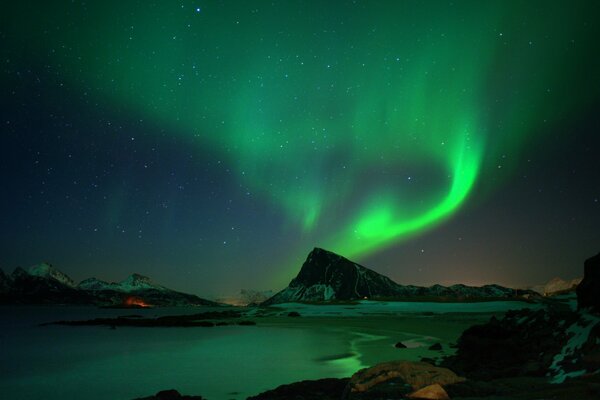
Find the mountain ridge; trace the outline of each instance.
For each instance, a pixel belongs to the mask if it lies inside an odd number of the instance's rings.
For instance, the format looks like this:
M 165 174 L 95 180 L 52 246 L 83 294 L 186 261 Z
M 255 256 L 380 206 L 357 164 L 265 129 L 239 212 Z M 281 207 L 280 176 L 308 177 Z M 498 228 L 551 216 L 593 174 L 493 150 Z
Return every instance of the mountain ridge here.
M 459 284 L 444 286 L 438 284 L 427 287 L 411 285 L 400 285 L 389 278 L 333 252 L 321 248 L 315 247 L 309 254 L 296 277 L 292 280 L 288 286 L 261 304 L 270 305 L 289 302 L 313 302 L 339 300 L 379 299 L 401 299 L 421 297 L 441 297 L 453 299 L 480 298 L 509 298 L 523 296 L 537 296 L 534 291 L 513 289 L 494 284 L 476 287 Z
M 104 306 L 117 306 L 127 304 L 130 298 L 141 300 L 146 304 L 156 306 L 176 306 L 205 305 L 216 306 L 221 304 L 194 295 L 173 290 L 153 282 L 151 278 L 134 272 L 122 281 L 116 283 L 103 281 L 96 278 L 88 278 L 83 280 L 78 284 L 66 274 L 45 262 L 31 267 L 26 270 L 20 267 L 16 268 L 10 276 L 0 269 L 0 304 L 88 304 Z

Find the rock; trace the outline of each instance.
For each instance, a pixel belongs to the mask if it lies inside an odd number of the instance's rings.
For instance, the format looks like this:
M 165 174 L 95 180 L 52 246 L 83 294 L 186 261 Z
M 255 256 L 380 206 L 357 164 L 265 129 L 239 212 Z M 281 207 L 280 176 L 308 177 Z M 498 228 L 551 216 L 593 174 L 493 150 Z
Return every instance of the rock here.
M 407 348 L 407 346 L 401 342 L 397 342 L 394 347 L 397 348 L 402 348 L 400 349 Z
M 342 379 L 328 378 L 317 380 L 308 380 L 280 386 L 275 389 L 267 391 L 247 399 L 248 400 L 339 400 L 349 379 Z
M 294 311 L 288 313 L 288 317 L 299 317 L 301 316 L 298 312 Z
M 435 343 L 428 348 L 429 350 L 440 351 L 442 350 L 442 345 L 439 343 Z
M 483 380 L 516 377 L 541 377 L 548 376 L 560 383 L 568 373 L 585 370 L 592 371 L 600 368 L 597 355 L 600 350 L 600 319 L 581 313 L 577 313 L 563 307 L 551 307 L 534 311 L 527 309 L 507 312 L 501 321 L 493 317 L 487 324 L 473 326 L 464 331 L 458 341 L 458 348 L 456 354 L 445 358 L 441 364 L 470 379 Z
M 399 378 L 411 387 L 413 391 L 436 383 L 443 385 L 464 381 L 464 378 L 458 376 L 453 372 L 446 368 L 437 367 L 427 363 L 422 362 L 400 361 L 392 361 L 378 364 L 373 367 L 360 370 L 352 376 L 345 391 L 346 398 L 351 398 L 350 395 L 357 392 L 367 392 L 371 390 L 376 386 L 391 379 Z
M 54 325 L 83 326 L 101 326 L 118 327 L 122 326 L 139 327 L 215 327 L 215 320 L 226 320 L 222 322 L 236 323 L 239 325 L 257 325 L 254 321 L 241 320 L 236 321 L 243 316 L 239 311 L 227 310 L 225 311 L 209 311 L 201 313 L 180 315 L 169 315 L 153 318 L 141 318 L 138 316 L 120 316 L 116 318 L 98 318 L 90 320 L 64 320 L 41 324 L 41 326 Z
M 451 400 L 447 393 L 442 386 L 436 383 L 432 385 L 427 386 L 412 393 L 406 397 L 414 399 L 435 400 Z
M 598 294 L 600 290 L 600 253 L 595 256 L 588 259 L 584 262 L 584 277 L 580 284 L 578 285 L 576 290 L 578 302 L 578 309 L 589 308 L 593 311 L 600 312 L 600 297 Z
M 173 389 L 169 389 L 171 390 L 166 390 L 158 392 L 153 396 L 135 399 L 136 400 L 205 400 L 200 396 L 196 396 L 182 395 L 177 391 Z
M 383 399 L 388 400 L 396 400 L 405 399 L 408 394 L 415 390 L 401 378 L 397 377 L 392 379 L 387 380 L 372 387 L 368 390 L 363 392 L 357 392 L 345 391 L 343 395 L 342 399 L 347 400 L 379 400 Z

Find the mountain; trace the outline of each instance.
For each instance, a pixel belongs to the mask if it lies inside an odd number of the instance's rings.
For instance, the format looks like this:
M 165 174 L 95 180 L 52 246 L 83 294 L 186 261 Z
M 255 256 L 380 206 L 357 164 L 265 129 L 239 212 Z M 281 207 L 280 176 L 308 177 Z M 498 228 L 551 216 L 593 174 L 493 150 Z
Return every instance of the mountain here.
M 546 296 L 552 296 L 570 293 L 574 293 L 577 287 L 581 282 L 583 278 L 577 278 L 569 280 L 565 280 L 561 278 L 556 277 L 544 284 L 537 285 L 525 287 L 525 289 L 531 290 L 541 295 Z
M 290 302 L 371 299 L 396 299 L 420 297 L 430 297 L 455 299 L 474 298 L 507 298 L 519 295 L 534 295 L 532 291 L 515 290 L 497 285 L 487 285 L 480 287 L 475 287 L 459 284 L 450 286 L 434 285 L 430 287 L 424 287 L 409 285 L 399 285 L 387 277 L 332 252 L 316 247 L 308 256 L 297 276 L 290 283 L 287 287 L 266 301 L 261 305 L 267 305 Z
M 241 289 L 238 295 L 227 295 L 215 297 L 215 301 L 225 304 L 229 305 L 238 306 L 255 306 L 262 303 L 271 297 L 275 294 L 273 290 L 266 290 L 262 291 L 250 289 Z
M 73 282 L 70 278 L 61 272 L 56 270 L 56 274 L 61 280 L 54 278 L 53 273 L 48 268 L 48 273 L 44 273 L 45 268 L 37 269 L 33 267 L 34 275 L 19 267 L 12 273 L 8 290 L 0 297 L 0 302 L 11 304 L 15 303 L 22 304 L 90 304 L 94 300 L 86 293 L 81 291 L 63 282 Z
M 184 293 L 172 290 L 154 282 L 148 277 L 134 273 L 122 281 L 117 283 L 111 282 L 111 283 L 92 278 L 87 279 L 81 282 L 78 286 L 80 290 L 91 295 L 102 304 L 115 305 L 128 303 L 132 298 L 137 302 L 143 301 L 143 303 L 156 306 L 176 306 L 205 305 L 216 306 L 220 304 L 194 295 Z
M 9 276 L 6 275 L 2 269 L 0 269 L 0 294 L 2 294 L 8 292 L 12 283 L 12 281 Z
M 0 303 L 11 304 L 90 304 L 106 306 L 114 306 L 134 304 L 142 304 L 156 306 L 218 305 L 218 303 L 203 299 L 197 296 L 172 290 L 154 282 L 148 277 L 138 274 L 132 274 L 123 281 L 116 283 L 110 283 L 94 278 L 85 279 L 77 285 L 69 276 L 47 263 L 42 263 L 25 270 L 19 267 L 13 273 L 10 277 L 0 270 Z
M 37 276 L 43 278 L 52 278 L 62 283 L 67 286 L 74 288 L 76 285 L 74 281 L 67 275 L 55 268 L 50 264 L 45 262 L 31 267 L 27 271 L 29 275 L 33 276 Z
M 546 296 L 550 296 L 574 291 L 582 280 L 582 278 L 578 278 L 570 280 L 564 280 L 560 278 L 554 278 L 545 285 L 542 293 Z
M 135 273 L 119 283 L 102 281 L 96 278 L 89 278 L 82 281 L 77 286 L 79 289 L 91 291 L 106 290 L 111 290 L 123 292 L 130 292 L 149 289 L 168 291 L 169 289 L 155 283 L 148 277 Z

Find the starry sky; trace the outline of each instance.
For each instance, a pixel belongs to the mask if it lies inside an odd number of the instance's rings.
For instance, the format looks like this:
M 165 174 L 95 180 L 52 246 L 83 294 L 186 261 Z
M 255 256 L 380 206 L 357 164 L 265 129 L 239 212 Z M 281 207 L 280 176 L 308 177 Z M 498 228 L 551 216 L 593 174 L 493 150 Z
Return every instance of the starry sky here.
M 78 281 L 91 276 L 119 281 L 132 272 L 143 273 L 168 286 L 206 296 L 237 293 L 240 289 L 281 289 L 294 277 L 307 254 L 315 245 L 340 253 L 404 284 L 497 283 L 516 286 L 542 283 L 556 276 L 570 278 L 582 275 L 582 260 L 600 251 L 600 124 L 596 108 L 600 99 L 599 7 L 598 1 L 211 1 L 59 1 L 4 1 L 0 15 L 0 187 L 0 266 L 7 270 L 48 260 Z

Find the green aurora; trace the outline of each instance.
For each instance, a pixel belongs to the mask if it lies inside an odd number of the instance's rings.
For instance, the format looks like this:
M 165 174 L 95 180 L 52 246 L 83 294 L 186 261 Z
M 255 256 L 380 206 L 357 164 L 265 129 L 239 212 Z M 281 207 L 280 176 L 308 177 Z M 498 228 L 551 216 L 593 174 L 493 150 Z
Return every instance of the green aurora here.
M 598 28 L 579 23 L 593 5 L 574 2 L 437 2 L 398 1 L 382 2 L 339 1 L 326 7 L 319 1 L 158 2 L 145 6 L 136 2 L 100 1 L 87 4 L 40 2 L 38 12 L 29 19 L 30 28 L 9 24 L 16 34 L 29 31 L 29 48 L 49 53 L 54 64 L 50 66 L 73 84 L 88 82 L 83 90 L 96 101 L 108 101 L 163 126 L 165 135 L 179 135 L 188 145 L 215 152 L 232 171 L 241 191 L 258 195 L 284 218 L 302 243 L 314 243 L 350 257 L 360 258 L 435 227 L 461 209 L 477 187 L 490 194 L 518 167 L 522 150 L 544 140 L 545 127 L 566 121 L 576 108 L 586 104 L 589 78 L 599 70 L 596 56 L 583 70 L 578 58 L 594 51 Z M 59 31 L 52 22 L 59 17 L 68 20 Z M 298 246 L 298 254 L 305 254 L 307 248 Z M 26 5 L 16 12 L 29 13 Z

